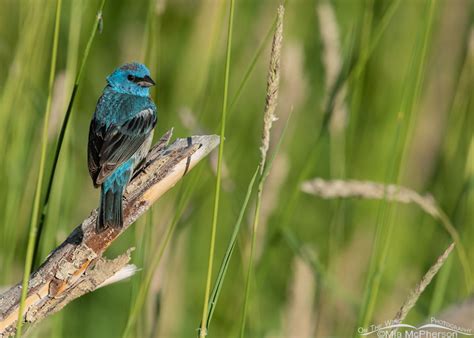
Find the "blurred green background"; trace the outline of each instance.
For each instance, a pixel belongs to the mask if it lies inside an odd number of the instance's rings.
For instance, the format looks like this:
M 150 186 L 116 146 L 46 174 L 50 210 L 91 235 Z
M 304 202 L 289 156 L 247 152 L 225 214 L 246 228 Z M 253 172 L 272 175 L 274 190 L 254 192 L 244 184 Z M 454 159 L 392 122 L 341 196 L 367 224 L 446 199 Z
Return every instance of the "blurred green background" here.
M 336 0 L 332 1 L 288 0 L 286 6 L 278 114 L 272 133 L 272 152 L 287 122 L 289 123 L 264 191 L 247 322 L 247 337 L 353 336 L 357 331 L 367 290 L 370 260 L 379 238 L 385 238 L 386 259 L 380 272 L 380 288 L 368 323 L 378 323 L 393 318 L 413 287 L 452 241 L 442 224 L 416 206 L 361 199 L 323 199 L 300 191 L 301 181 L 319 177 L 326 179 L 352 179 L 401 184 L 421 193 L 430 192 L 457 230 L 466 251 L 470 270 L 474 270 L 474 57 L 473 2 L 469 0 Z M 102 32 L 94 40 L 79 89 L 59 161 L 40 251 L 42 259 L 98 205 L 99 192 L 94 190 L 87 172 L 86 155 L 89 122 L 109 72 L 124 62 L 139 61 L 147 63 L 157 84 L 152 93 L 159 115 L 156 138 L 174 126 L 174 137 L 219 132 L 222 104 L 229 4 L 225 1 L 110 0 L 105 3 Z M 121 337 L 133 302 L 169 225 L 178 216 L 178 225 L 153 278 L 132 337 L 186 337 L 197 335 L 204 297 L 215 183 L 216 151 L 164 197 L 106 252 L 112 258 L 135 245 L 132 262 L 143 269 L 130 280 L 109 286 L 78 299 L 28 332 L 31 337 Z M 0 153 L 0 287 L 6 287 L 21 280 L 40 153 L 41 131 L 46 103 L 56 1 L 44 0 L 0 0 Z M 273 25 L 279 1 L 237 0 L 235 4 L 223 186 L 219 215 L 213 281 L 220 264 L 251 177 L 258 163 L 271 36 L 267 34 Z M 58 60 L 49 128 L 48 156 L 45 177 L 49 175 L 56 142 L 79 64 L 99 6 L 98 0 L 64 0 L 61 13 Z M 252 198 L 209 331 L 211 337 L 235 336 L 239 331 L 254 202 Z M 466 284 L 466 270 L 461 263 L 455 250 L 408 316 L 408 324 L 418 323 L 471 296 L 472 282 Z M 335 109 L 328 102 L 331 93 L 337 93 Z M 375 237 L 377 227 L 383 235 Z

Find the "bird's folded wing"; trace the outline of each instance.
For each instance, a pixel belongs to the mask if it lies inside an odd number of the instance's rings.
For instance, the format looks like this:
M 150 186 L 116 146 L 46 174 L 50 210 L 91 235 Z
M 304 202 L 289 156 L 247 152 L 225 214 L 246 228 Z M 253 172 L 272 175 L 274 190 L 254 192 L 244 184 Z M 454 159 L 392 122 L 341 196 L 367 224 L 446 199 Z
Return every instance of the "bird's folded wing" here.
M 144 142 L 155 126 L 156 122 L 156 116 L 152 108 L 143 110 L 132 118 L 117 126 L 113 125 L 107 128 L 96 121 L 91 124 L 89 139 L 89 170 L 96 186 L 100 185 L 116 168 L 131 158 Z

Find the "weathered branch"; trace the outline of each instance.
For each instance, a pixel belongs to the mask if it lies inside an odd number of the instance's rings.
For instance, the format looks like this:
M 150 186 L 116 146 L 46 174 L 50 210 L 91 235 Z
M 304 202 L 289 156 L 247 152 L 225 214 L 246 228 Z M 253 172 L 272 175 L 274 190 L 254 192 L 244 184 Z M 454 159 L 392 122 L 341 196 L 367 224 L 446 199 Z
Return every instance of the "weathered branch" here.
M 98 235 L 95 231 L 97 210 L 93 211 L 90 216 L 74 229 L 67 239 L 48 256 L 45 261 L 30 277 L 28 293 L 25 304 L 23 318 L 27 323 L 32 324 L 61 309 L 74 299 L 94 290 L 126 265 L 130 259 L 130 250 L 113 260 L 107 260 L 101 256 L 109 245 L 153 204 L 161 196 L 178 182 L 185 174 L 219 144 L 219 137 L 214 135 L 208 136 L 195 136 L 177 140 L 168 146 L 172 134 L 169 130 L 150 151 L 144 168 L 133 179 L 127 188 L 124 199 L 124 226 L 120 231 L 109 228 Z M 14 334 L 18 317 L 21 282 L 7 291 L 0 295 L 0 338 Z

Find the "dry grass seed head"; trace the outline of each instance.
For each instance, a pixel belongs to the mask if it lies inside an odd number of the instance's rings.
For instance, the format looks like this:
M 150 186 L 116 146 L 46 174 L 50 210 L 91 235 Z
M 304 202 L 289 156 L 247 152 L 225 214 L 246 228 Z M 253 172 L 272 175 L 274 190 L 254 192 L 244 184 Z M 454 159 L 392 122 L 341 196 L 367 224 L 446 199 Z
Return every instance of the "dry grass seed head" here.
M 400 324 L 406 317 L 408 313 L 414 306 L 422 293 L 430 283 L 434 277 L 444 264 L 452 251 L 455 245 L 453 242 L 437 260 L 433 266 L 431 267 L 412 291 L 405 302 L 397 313 L 393 321 Z
M 262 173 L 265 165 L 267 153 L 270 145 L 270 132 L 273 122 L 277 120 L 275 113 L 277 104 L 280 75 L 280 59 L 283 34 L 283 25 L 284 9 L 283 5 L 278 6 L 277 23 L 272 45 L 270 64 L 268 73 L 266 98 L 264 114 L 264 124 L 262 136 L 262 144 L 260 148 L 261 154 L 260 169 Z
M 435 218 L 439 218 L 439 209 L 437 204 L 433 197 L 428 194 L 423 196 L 416 192 L 408 188 L 391 184 L 387 185 L 369 181 L 347 180 L 325 180 L 320 178 L 316 178 L 312 180 L 304 182 L 301 187 L 302 191 L 314 195 L 327 199 L 336 198 L 344 198 L 357 197 L 367 199 L 376 199 L 380 200 L 385 198 L 390 201 L 394 201 L 402 203 L 413 203 L 417 205 L 427 213 Z

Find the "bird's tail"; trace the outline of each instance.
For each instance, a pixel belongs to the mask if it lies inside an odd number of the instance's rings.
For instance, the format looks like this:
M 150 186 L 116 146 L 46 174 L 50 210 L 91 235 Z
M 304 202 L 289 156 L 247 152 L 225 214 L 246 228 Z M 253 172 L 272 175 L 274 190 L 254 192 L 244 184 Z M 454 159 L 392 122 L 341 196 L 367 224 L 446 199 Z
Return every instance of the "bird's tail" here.
M 100 233 L 108 227 L 118 229 L 122 228 L 123 224 L 122 197 L 124 188 L 115 186 L 114 189 L 106 190 L 102 184 L 101 192 L 99 214 L 97 221 L 96 228 L 97 233 Z

